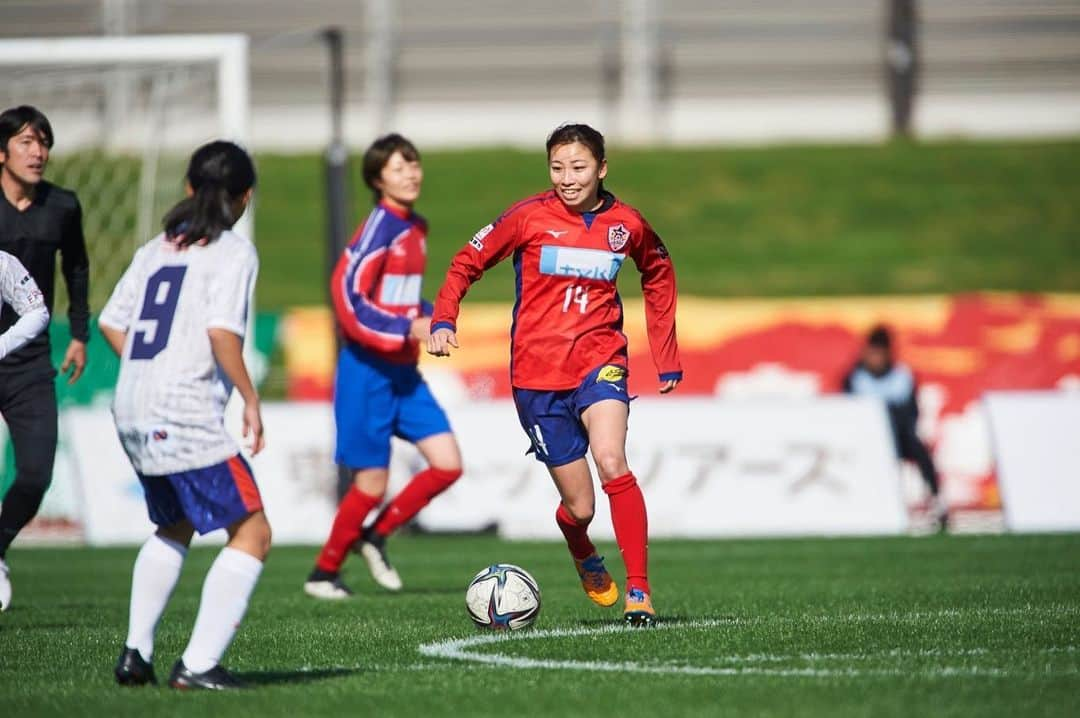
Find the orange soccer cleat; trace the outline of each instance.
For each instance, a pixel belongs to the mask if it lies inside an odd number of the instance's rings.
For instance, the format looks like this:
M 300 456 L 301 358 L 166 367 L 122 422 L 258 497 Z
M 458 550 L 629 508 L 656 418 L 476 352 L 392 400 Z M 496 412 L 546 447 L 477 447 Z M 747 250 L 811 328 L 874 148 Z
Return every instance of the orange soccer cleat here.
M 627 624 L 637 627 L 653 626 L 656 618 L 649 594 L 636 588 L 627 591 L 624 613 L 624 619 Z
M 575 559 L 575 563 L 583 588 L 590 600 L 603 607 L 610 607 L 617 602 L 619 593 L 616 585 L 603 563 L 603 557 L 594 553 L 583 559 Z

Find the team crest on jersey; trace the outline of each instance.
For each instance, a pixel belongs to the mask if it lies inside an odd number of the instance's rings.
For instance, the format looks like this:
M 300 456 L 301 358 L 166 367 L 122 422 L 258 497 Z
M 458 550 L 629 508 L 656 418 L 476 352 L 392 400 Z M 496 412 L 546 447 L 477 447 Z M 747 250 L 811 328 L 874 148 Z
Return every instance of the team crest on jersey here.
M 616 252 L 620 250 L 626 245 L 630 238 L 630 231 L 622 224 L 617 224 L 609 228 L 608 233 L 608 241 L 610 249 Z
M 602 381 L 612 383 L 616 383 L 627 377 L 628 373 L 627 368 L 617 365 L 606 365 L 600 369 L 597 375 L 597 382 Z

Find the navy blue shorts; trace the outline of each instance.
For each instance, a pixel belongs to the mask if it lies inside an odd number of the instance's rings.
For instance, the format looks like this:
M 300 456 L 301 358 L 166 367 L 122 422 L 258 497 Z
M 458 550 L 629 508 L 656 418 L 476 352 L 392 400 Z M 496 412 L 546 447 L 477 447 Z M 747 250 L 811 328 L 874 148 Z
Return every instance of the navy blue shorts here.
M 223 462 L 208 467 L 166 475 L 150 476 L 138 474 L 143 486 L 150 519 L 157 526 L 170 526 L 185 520 L 189 521 L 200 534 L 230 526 L 246 516 L 263 508 L 261 496 L 248 463 L 239 454 Z
M 565 465 L 585 456 L 588 450 L 588 437 L 580 415 L 590 406 L 602 400 L 613 399 L 629 404 L 627 385 L 628 370 L 620 365 L 606 364 L 590 372 L 576 389 L 551 391 L 514 388 L 513 395 L 520 422 L 532 444 L 531 452 L 535 452 L 536 459 L 551 467 Z
M 361 349 L 346 347 L 340 352 L 335 379 L 334 408 L 337 433 L 335 457 L 337 463 L 352 469 L 385 468 L 390 465 L 391 437 L 396 436 L 414 443 L 428 437 L 451 431 L 448 419 L 415 365 L 394 364 L 369 355 Z

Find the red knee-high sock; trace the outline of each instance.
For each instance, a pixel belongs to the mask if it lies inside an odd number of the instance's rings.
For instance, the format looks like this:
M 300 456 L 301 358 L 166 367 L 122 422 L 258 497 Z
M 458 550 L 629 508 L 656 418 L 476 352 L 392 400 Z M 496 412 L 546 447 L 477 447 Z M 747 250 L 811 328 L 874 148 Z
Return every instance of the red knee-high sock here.
M 650 590 L 647 578 L 647 515 L 643 495 L 633 474 L 628 473 L 602 485 L 609 498 L 612 521 L 618 545 L 622 554 L 627 574 L 627 590 L 638 588 L 648 593 Z
M 570 552 L 575 559 L 582 560 L 597 551 L 587 535 L 587 525 L 581 525 L 577 522 L 563 504 L 559 503 L 556 513 L 556 521 L 566 540 Z
M 419 513 L 431 500 L 451 486 L 463 474 L 460 469 L 448 470 L 432 467 L 415 475 L 410 481 L 384 509 L 377 518 L 373 526 L 375 533 L 385 537 Z
M 359 490 L 356 486 L 352 486 L 340 503 L 329 537 L 316 562 L 317 569 L 334 573 L 339 571 L 351 546 L 360 536 L 365 516 L 380 502 L 381 497 L 372 496 Z

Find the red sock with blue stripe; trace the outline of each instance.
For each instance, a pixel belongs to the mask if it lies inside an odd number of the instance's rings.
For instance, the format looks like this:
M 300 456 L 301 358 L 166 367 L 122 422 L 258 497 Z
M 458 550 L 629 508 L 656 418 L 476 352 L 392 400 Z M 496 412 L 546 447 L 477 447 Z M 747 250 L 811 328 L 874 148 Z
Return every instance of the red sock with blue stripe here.
M 561 501 L 556 512 L 556 521 L 566 540 L 570 552 L 575 559 L 580 560 L 584 559 L 597 551 L 587 534 L 588 524 L 582 525 L 577 522 Z
M 368 513 L 381 501 L 381 497 L 372 496 L 361 491 L 354 484 L 340 503 L 329 537 L 316 562 L 317 569 L 334 574 L 339 572 L 350 548 L 360 536 L 364 520 Z
M 647 576 L 647 514 L 643 495 L 633 473 L 628 473 L 601 485 L 609 498 L 612 521 L 617 543 L 620 549 L 627 572 L 627 590 L 639 589 L 650 594 Z
M 450 487 L 462 474 L 461 469 L 448 470 L 432 467 L 415 475 L 410 481 L 381 512 L 372 527 L 374 532 L 383 537 L 389 536 L 393 531 L 413 518 L 435 497 Z

